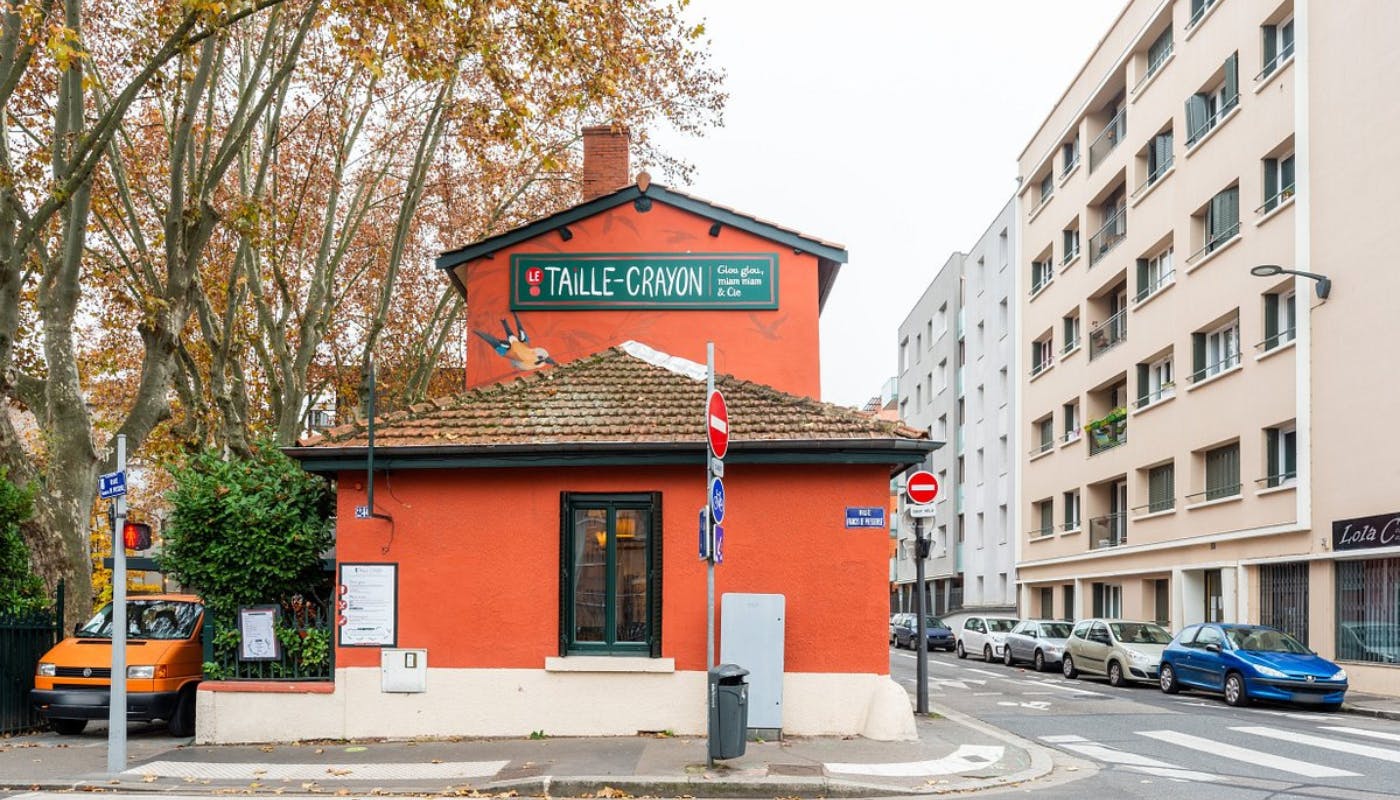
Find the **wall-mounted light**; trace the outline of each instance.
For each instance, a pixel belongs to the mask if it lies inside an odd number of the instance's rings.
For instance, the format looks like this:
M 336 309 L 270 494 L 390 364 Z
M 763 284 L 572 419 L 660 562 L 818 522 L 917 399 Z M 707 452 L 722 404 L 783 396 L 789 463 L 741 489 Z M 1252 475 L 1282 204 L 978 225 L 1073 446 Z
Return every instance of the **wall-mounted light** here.
M 1253 267 L 1250 271 L 1252 275 L 1259 277 L 1269 277 L 1284 274 L 1296 275 L 1310 278 L 1316 281 L 1316 292 L 1319 299 L 1327 299 L 1330 293 L 1331 281 L 1328 277 L 1314 273 L 1296 270 L 1286 269 L 1278 265 L 1265 264 Z
M 557 230 L 562 240 L 567 241 L 571 240 L 573 237 L 572 231 L 566 226 L 560 226 Z
M 721 223 L 715 221 L 710 227 L 708 232 L 711 237 L 718 237 L 722 228 Z

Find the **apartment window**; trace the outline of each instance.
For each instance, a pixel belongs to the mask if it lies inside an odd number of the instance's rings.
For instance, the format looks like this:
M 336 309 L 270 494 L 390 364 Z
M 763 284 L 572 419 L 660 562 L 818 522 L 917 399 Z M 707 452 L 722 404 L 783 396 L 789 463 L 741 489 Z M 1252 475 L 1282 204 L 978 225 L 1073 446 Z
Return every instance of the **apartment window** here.
M 1120 96 L 1102 112 L 1110 118 L 1105 126 L 1090 145 L 1089 152 L 1089 168 L 1091 173 L 1101 165 L 1110 153 L 1114 151 L 1126 135 L 1126 124 L 1125 109 L 1121 104 L 1122 97 Z
M 1297 445 L 1296 426 L 1290 425 L 1266 429 L 1266 476 L 1264 482 L 1268 488 L 1291 485 L 1297 480 Z
M 1144 82 L 1157 72 L 1166 61 L 1173 51 L 1173 32 L 1170 24 L 1149 47 L 1147 56 L 1147 69 L 1141 82 Z
M 932 319 L 926 320 L 926 331 L 925 340 L 927 341 L 929 349 L 931 349 L 935 340 L 933 329 L 933 323 Z
M 1062 405 L 1062 414 L 1064 422 L 1063 431 L 1063 438 L 1065 442 L 1077 440 L 1081 432 L 1081 426 L 1078 400 Z
M 1071 141 L 1062 144 L 1062 163 L 1061 178 L 1069 174 L 1079 164 L 1079 141 L 1077 137 Z
M 940 336 L 948 330 L 948 307 L 945 302 L 938 310 L 936 315 L 938 334 Z
M 923 389 L 922 391 L 923 383 L 916 384 L 916 410 L 921 410 L 923 403 Z
M 1080 317 L 1076 314 L 1063 318 L 1064 353 L 1068 353 L 1078 347 L 1080 343 Z
M 661 648 L 662 544 L 660 493 L 610 495 L 566 493 L 562 495 L 564 529 L 562 533 L 565 557 L 561 559 L 562 613 L 566 633 L 560 646 L 564 654 L 646 654 L 659 658 Z
M 985 392 L 984 385 L 979 385 L 976 390 L 976 395 L 977 417 L 980 422 L 985 416 Z
M 978 512 L 976 516 L 977 548 L 982 549 L 985 542 L 985 535 L 984 512 Z M 979 595 L 982 594 L 982 586 L 983 578 L 978 576 L 978 587 Z
M 1009 313 L 1008 298 L 1002 298 L 999 304 L 998 312 L 999 334 L 1003 338 L 1009 334 Z
M 1150 469 L 1148 475 L 1148 513 L 1155 513 L 1174 509 L 1175 478 L 1174 473 L 1174 463 L 1167 463 Z
M 1261 27 L 1263 65 L 1261 71 L 1256 77 L 1256 81 L 1263 80 L 1272 74 L 1292 57 L 1294 50 L 1294 21 L 1291 17 L 1275 25 L 1266 25 Z
M 985 351 L 985 321 L 979 321 L 976 330 L 976 336 L 975 341 L 979 354 L 979 359 Z
M 979 295 L 984 291 L 986 284 L 986 277 L 985 262 L 983 257 L 978 257 L 976 264 L 976 270 L 977 290 Z
M 1200 381 L 1232 368 L 1240 364 L 1240 350 L 1238 317 L 1210 331 L 1193 333 L 1193 381 Z
M 1037 294 L 1053 280 L 1054 272 L 1053 265 L 1049 259 L 1041 261 L 1032 261 L 1032 267 L 1031 294 L 1033 296 Z
M 1296 293 L 1292 290 L 1264 295 L 1264 328 L 1265 340 L 1261 343 L 1262 349 L 1266 352 L 1293 341 L 1296 335 Z
M 1192 12 L 1187 24 L 1187 29 L 1192 28 L 1202 20 L 1207 10 L 1217 3 L 1220 0 L 1191 0 L 1191 6 Z
M 1050 415 L 1036 422 L 1036 432 L 1037 448 L 1033 451 L 1033 455 L 1047 452 L 1053 449 L 1055 442 L 1053 415 Z
M 1173 247 L 1169 245 L 1166 249 L 1149 258 L 1141 258 L 1137 260 L 1137 279 L 1138 291 L 1135 297 L 1135 302 L 1141 302 L 1161 290 L 1174 281 Z
M 1172 396 L 1174 392 L 1174 381 L 1173 360 L 1170 354 L 1149 363 L 1137 364 L 1137 376 L 1139 393 L 1137 407 L 1142 408 Z
M 1142 185 L 1136 191 L 1136 195 L 1159 180 L 1174 163 L 1173 146 L 1173 132 L 1170 128 L 1155 135 L 1148 141 L 1145 152 L 1146 158 L 1146 177 Z
M 915 362 L 921 361 L 923 349 L 923 337 L 922 332 L 916 335 L 915 344 Z
M 998 525 L 999 543 L 1005 544 L 1007 540 L 1008 517 L 1007 505 L 1000 505 L 998 511 Z M 1005 572 L 1002 575 L 1002 589 L 1004 594 L 1005 588 Z
M 1032 344 L 1032 364 L 1031 377 L 1038 376 L 1053 364 L 1053 344 L 1051 335 L 1047 335 Z
M 1005 366 L 999 369 L 998 384 L 999 394 L 1001 398 L 1001 405 L 1005 405 L 1009 396 L 1009 385 L 1008 370 Z
M 980 484 L 984 483 L 985 473 L 985 457 L 983 448 L 977 448 L 975 465 L 976 463 L 977 483 Z M 982 514 L 979 512 L 979 529 L 982 524 Z
M 1337 600 L 1336 605 L 1336 655 L 1338 659 L 1386 664 L 1394 664 L 1394 653 L 1400 652 L 1400 625 L 1396 624 L 1400 611 L 1400 557 L 1340 561 L 1336 563 Z
M 942 359 L 937 368 L 937 372 L 938 380 L 936 385 L 939 392 L 946 390 L 948 383 L 948 368 L 947 359 Z
M 1098 231 L 1090 239 L 1089 262 L 1091 266 L 1101 261 L 1103 257 L 1126 237 L 1126 207 L 1124 189 L 1119 188 L 1098 208 L 1102 224 Z
M 1078 489 L 1062 493 L 1063 505 L 1063 530 L 1068 531 L 1078 530 L 1081 524 L 1080 493 Z
M 1204 496 L 1207 501 L 1236 496 L 1240 494 L 1240 455 L 1238 442 L 1208 450 L 1205 454 L 1205 488 Z
M 946 441 L 949 429 L 948 424 L 948 416 L 945 414 L 939 416 L 936 429 L 938 441 Z
M 1054 512 L 1052 499 L 1046 499 L 1035 503 L 1035 517 L 1038 521 L 1038 527 L 1030 532 L 1032 536 L 1040 537 L 1053 535 L 1054 529 Z
M 1006 474 L 1007 467 L 1009 463 L 1009 441 L 1006 435 L 999 436 L 999 446 L 998 450 L 1000 458 L 1001 474 Z
M 899 371 L 902 373 L 907 370 L 908 366 L 908 340 L 907 337 L 901 341 L 899 347 Z
M 1009 238 L 1007 230 L 1002 230 L 999 235 L 998 244 L 999 265 L 1002 269 L 1007 266 L 1009 262 Z
M 1080 236 L 1078 228 L 1073 229 L 1065 229 L 1062 233 L 1063 254 L 1062 264 L 1067 264 L 1074 260 L 1079 254 Z
M 1215 195 L 1206 206 L 1203 216 L 1197 216 L 1201 220 L 1203 244 L 1188 260 L 1190 264 L 1219 248 L 1239 234 L 1239 186 L 1232 186 Z
M 1239 104 L 1238 75 L 1238 52 L 1231 54 L 1226 60 L 1223 67 L 1224 74 L 1222 81 L 1208 90 L 1196 93 L 1186 100 L 1187 142 L 1188 147 L 1192 146 L 1224 119 Z
M 1039 204 L 1043 204 L 1049 200 L 1053 195 L 1054 185 L 1054 174 L 1052 169 L 1041 179 L 1039 187 Z
M 1267 158 L 1263 160 L 1264 178 L 1264 202 L 1259 209 L 1260 213 L 1267 213 L 1277 207 L 1286 200 L 1292 197 L 1295 191 L 1295 168 L 1294 155 L 1290 154 L 1281 158 Z

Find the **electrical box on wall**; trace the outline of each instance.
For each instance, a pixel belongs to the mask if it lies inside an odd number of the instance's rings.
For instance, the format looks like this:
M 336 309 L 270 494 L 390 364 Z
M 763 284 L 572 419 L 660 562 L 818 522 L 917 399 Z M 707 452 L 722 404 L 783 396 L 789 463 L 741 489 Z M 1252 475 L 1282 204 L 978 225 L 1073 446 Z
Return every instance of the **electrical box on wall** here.
M 381 652 L 381 690 L 385 693 L 418 693 L 426 691 L 427 649 L 384 648 Z

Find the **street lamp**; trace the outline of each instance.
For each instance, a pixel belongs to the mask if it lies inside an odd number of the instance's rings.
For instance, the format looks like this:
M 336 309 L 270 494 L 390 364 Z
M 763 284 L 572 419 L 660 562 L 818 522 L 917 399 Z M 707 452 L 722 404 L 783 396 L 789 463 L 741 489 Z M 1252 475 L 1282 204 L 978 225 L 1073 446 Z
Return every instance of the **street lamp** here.
M 1311 278 L 1316 281 L 1316 292 L 1319 299 L 1326 299 L 1330 293 L 1331 281 L 1327 276 L 1309 272 L 1286 269 L 1280 266 L 1271 264 L 1254 266 L 1250 271 L 1252 275 L 1259 277 L 1268 277 L 1280 274 L 1289 274 Z

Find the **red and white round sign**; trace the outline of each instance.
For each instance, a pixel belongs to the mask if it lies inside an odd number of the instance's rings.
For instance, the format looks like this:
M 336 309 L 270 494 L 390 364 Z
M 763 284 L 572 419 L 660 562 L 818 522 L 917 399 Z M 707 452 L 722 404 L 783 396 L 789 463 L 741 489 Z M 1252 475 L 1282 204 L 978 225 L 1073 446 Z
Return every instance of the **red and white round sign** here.
M 921 470 L 910 476 L 906 485 L 906 491 L 909 499 L 912 503 L 923 505 L 933 502 L 937 496 L 939 487 L 936 477 L 930 472 Z
M 706 413 L 706 428 L 710 449 L 715 458 L 724 459 L 729 441 L 729 421 L 726 402 L 721 392 L 717 388 L 708 397 Z

